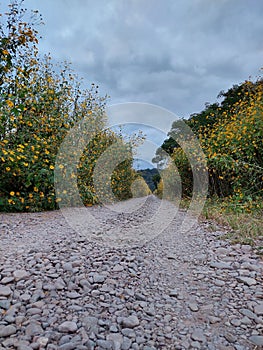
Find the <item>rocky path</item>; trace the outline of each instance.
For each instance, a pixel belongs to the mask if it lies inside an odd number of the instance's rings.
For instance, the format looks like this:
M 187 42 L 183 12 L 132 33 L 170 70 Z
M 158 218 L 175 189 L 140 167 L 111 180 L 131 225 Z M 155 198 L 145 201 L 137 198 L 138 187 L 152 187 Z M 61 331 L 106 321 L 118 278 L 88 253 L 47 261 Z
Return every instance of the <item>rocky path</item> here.
M 207 224 L 196 225 L 187 233 L 181 232 L 180 226 L 184 213 L 180 212 L 164 232 L 149 241 L 113 246 L 76 233 L 69 225 L 61 213 L 53 212 L 29 214 L 0 214 L 0 350 L 7 349 L 29 350 L 36 349 L 60 350 L 103 349 L 141 349 L 145 350 L 164 349 L 250 350 L 263 349 L 263 296 L 262 277 L 263 263 L 249 246 L 231 245 L 226 241 L 219 239 L 223 232 L 216 228 L 212 233 Z M 110 233 L 136 230 L 150 215 L 154 216 L 160 201 L 150 196 L 143 206 L 132 214 L 120 211 L 116 213 L 106 207 L 87 208 L 101 223 L 100 228 L 92 228 L 94 237 L 105 231 L 110 238 Z

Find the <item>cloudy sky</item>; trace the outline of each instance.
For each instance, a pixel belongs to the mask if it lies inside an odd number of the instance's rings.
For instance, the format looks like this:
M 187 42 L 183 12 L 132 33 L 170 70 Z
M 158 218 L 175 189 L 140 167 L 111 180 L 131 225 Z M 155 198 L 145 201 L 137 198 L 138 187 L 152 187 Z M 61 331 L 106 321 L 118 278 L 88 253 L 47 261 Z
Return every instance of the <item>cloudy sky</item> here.
M 42 13 L 45 26 L 38 28 L 43 38 L 40 42 L 40 49 L 42 53 L 50 52 L 54 60 L 70 60 L 75 71 L 86 80 L 87 86 L 92 82 L 98 83 L 102 95 L 106 94 L 110 95 L 109 104 L 132 102 L 140 102 L 154 104 L 170 111 L 181 117 L 187 117 L 191 114 L 203 110 L 205 102 L 214 102 L 219 91 L 228 89 L 234 84 L 242 82 L 250 76 L 255 77 L 263 65 L 263 0 L 96 0 L 25 0 L 23 5 L 29 9 L 37 9 Z
M 259 73 L 259 69 L 263 66 L 263 1 L 259 0 L 99 0 L 25 0 L 24 7 L 39 9 L 43 16 L 45 26 L 39 28 L 43 38 L 40 43 L 41 52 L 50 52 L 54 59 L 71 61 L 75 70 L 87 80 L 87 84 L 97 82 L 102 92 L 111 95 L 110 103 L 139 101 L 156 104 L 184 117 L 203 109 L 205 102 L 214 102 L 218 92 Z

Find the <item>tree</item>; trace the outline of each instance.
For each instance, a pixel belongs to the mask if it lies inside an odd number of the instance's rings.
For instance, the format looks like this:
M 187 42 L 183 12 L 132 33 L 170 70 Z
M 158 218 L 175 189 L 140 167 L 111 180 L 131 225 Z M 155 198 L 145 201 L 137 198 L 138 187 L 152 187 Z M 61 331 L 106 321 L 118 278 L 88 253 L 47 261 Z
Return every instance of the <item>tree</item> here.
M 235 85 L 226 92 L 221 91 L 217 97 L 222 98 L 222 103 L 206 104 L 205 109 L 199 113 L 191 115 L 189 119 L 184 121 L 194 132 L 206 156 L 207 160 L 209 176 L 209 192 L 211 196 L 216 195 L 221 197 L 236 198 L 241 202 L 244 198 L 251 200 L 258 196 L 262 197 L 263 189 L 262 185 L 263 153 L 262 143 L 263 135 L 263 80 L 260 76 L 256 81 L 246 81 L 238 85 Z M 157 149 L 155 160 L 159 166 L 165 164 L 164 160 L 166 156 L 163 150 L 165 149 L 176 166 L 180 173 L 182 184 L 183 194 L 187 196 L 191 193 L 193 178 L 191 167 L 189 160 L 180 144 L 176 138 L 176 134 L 180 134 L 180 127 L 178 127 L 178 121 L 173 123 L 171 130 L 168 134 L 169 138 L 165 140 L 161 148 Z
M 98 201 L 92 178 L 92 172 L 99 157 L 109 146 L 118 141 L 129 145 L 129 141 L 125 142 L 120 137 L 109 130 L 105 130 L 106 121 L 105 108 L 107 97 L 99 97 L 98 88 L 93 83 L 89 89 L 81 89 L 80 79 L 74 74 L 68 63 L 55 67 L 50 56 L 40 57 L 38 53 L 38 35 L 34 27 L 41 19 L 36 10 L 28 23 L 26 19 L 28 14 L 21 6 L 23 2 L 14 1 L 10 6 L 9 13 L 2 17 L 0 28 L 0 76 L 1 80 L 0 85 L 0 210 L 15 210 L 32 211 L 58 208 L 62 195 L 70 197 L 71 189 L 67 189 L 68 193 L 55 193 L 54 172 L 58 152 L 62 143 L 71 128 L 78 128 L 80 137 L 73 140 L 73 148 L 72 153 L 66 155 L 66 163 L 60 164 L 62 175 L 69 175 L 77 179 L 76 183 L 84 204 L 91 204 Z M 130 154 L 125 162 L 117 166 L 111 180 L 116 195 L 121 199 L 131 196 L 130 188 L 134 173 L 132 169 L 132 155 Z M 77 154 L 77 147 L 85 138 L 85 133 L 89 133 L 89 141 L 88 145 L 83 144 L 82 154 Z M 77 173 L 72 169 L 70 163 L 78 155 Z
M 25 51 L 29 52 L 33 52 L 32 56 L 35 57 L 37 56 L 38 33 L 34 26 L 42 22 L 42 18 L 38 11 L 32 11 L 28 21 L 23 21 L 28 12 L 22 8 L 23 0 L 19 2 L 17 1 L 12 2 L 9 6 L 9 12 L 5 16 L 7 21 L 1 21 L 0 28 L 0 84 L 1 86 L 6 83 L 6 78 L 13 69 L 18 66 L 21 62 L 19 58 L 24 56 Z M 26 70 L 23 74 L 29 74 L 31 70 Z M 0 17 L 4 17 L 2 13 Z

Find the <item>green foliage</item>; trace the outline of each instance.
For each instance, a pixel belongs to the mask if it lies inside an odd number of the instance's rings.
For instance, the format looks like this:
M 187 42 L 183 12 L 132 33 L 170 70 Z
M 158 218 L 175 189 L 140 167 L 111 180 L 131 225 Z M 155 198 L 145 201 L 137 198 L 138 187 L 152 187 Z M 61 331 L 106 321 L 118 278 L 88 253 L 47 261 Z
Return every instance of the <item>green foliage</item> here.
M 262 198 L 263 190 L 263 149 L 262 145 L 263 133 L 263 81 L 261 77 L 256 82 L 246 81 L 242 84 L 233 86 L 229 91 L 220 93 L 219 97 L 224 99 L 219 103 L 207 104 L 205 109 L 201 112 L 193 115 L 187 120 L 182 121 L 192 129 L 198 140 L 207 159 L 209 178 L 209 192 L 210 196 L 228 197 L 234 204 L 237 200 L 239 204 L 243 202 L 249 203 L 255 199 Z M 165 154 L 161 152 L 163 148 L 172 158 L 179 171 L 181 177 L 184 197 L 191 195 L 192 181 L 192 172 L 188 158 L 180 146 L 180 142 L 175 138 L 180 131 L 178 127 L 179 120 L 173 123 L 169 136 L 171 136 L 163 143 L 162 148 L 157 150 L 155 160 L 161 168 L 165 162 Z M 245 210 L 250 210 L 248 205 Z
M 232 200 L 213 197 L 213 198 L 207 200 L 202 215 L 203 219 L 215 222 L 224 227 L 228 227 L 227 233 L 221 238 L 228 238 L 234 243 L 249 244 L 253 246 L 257 246 L 258 253 L 262 255 L 262 243 L 260 244 L 263 226 L 262 215 L 263 206 L 262 201 L 253 200 L 240 202 L 238 199 Z
M 133 183 L 132 184 L 131 189 L 133 197 L 137 198 L 142 197 L 148 196 L 148 195 L 152 194 L 152 193 L 146 182 L 142 176 L 138 176 L 137 174 L 137 176 Z
M 201 144 L 207 156 L 211 180 L 212 180 L 216 187 L 210 189 L 212 193 L 216 193 L 221 196 L 229 196 L 236 197 L 242 196 L 247 198 L 252 197 L 262 196 L 263 186 L 262 187 L 263 164 L 263 149 L 262 145 L 263 133 L 263 80 L 259 79 L 257 82 L 253 83 L 249 81 L 242 84 L 244 99 L 239 99 L 228 114 L 225 114 L 225 118 L 217 122 L 213 130 L 202 130 Z M 219 192 L 216 188 L 220 188 Z
M 39 57 L 37 47 L 38 39 L 34 24 L 38 22 L 40 18 L 35 17 L 34 22 L 22 22 L 27 14 L 16 1 L 11 4 L 5 22 L 3 15 L 0 27 L 0 143 L 0 211 L 28 211 L 49 210 L 57 208 L 62 196 L 69 198 L 73 188 L 56 195 L 54 183 L 54 172 L 57 154 L 61 144 L 70 129 L 78 125 L 81 129 L 83 120 L 92 132 L 90 136 L 91 142 L 85 147 L 79 162 L 77 173 L 68 166 L 77 154 L 77 144 L 83 140 L 75 139 L 76 149 L 68 156 L 66 164 L 59 164 L 62 174 L 69 176 L 76 182 L 83 202 L 87 205 L 98 202 L 99 198 L 94 188 L 93 171 L 100 155 L 111 145 L 118 141 L 130 147 L 129 142 L 124 142 L 120 136 L 108 131 L 103 131 L 105 127 L 105 108 L 106 98 L 99 96 L 97 87 L 93 83 L 90 89 L 81 90 L 79 79 L 72 71 L 67 63 L 56 68 L 52 63 L 51 57 L 47 56 L 43 59 Z M 121 199 L 131 196 L 130 188 L 134 173 L 132 169 L 132 153 L 126 160 L 121 162 L 114 170 L 111 180 L 114 194 Z
M 37 50 L 38 39 L 37 35 L 38 33 L 35 28 L 36 24 L 40 24 L 42 20 L 41 16 L 37 10 L 31 12 L 30 17 L 27 21 L 23 21 L 27 15 L 27 11 L 21 7 L 23 0 L 21 2 L 13 1 L 9 6 L 9 12 L 4 16 L 0 14 L 1 19 L 5 18 L 5 21 L 1 21 L 0 30 L 0 85 L 5 84 L 6 80 L 6 77 L 13 69 L 18 67 L 18 62 L 24 58 L 24 52 L 33 52 L 32 56 L 36 57 L 38 49 Z M 24 66 L 24 73 L 30 74 L 30 66 Z
M 182 196 L 185 197 L 190 197 L 192 196 L 193 186 L 193 178 L 191 166 L 188 158 L 186 154 L 182 149 L 183 148 L 177 148 L 174 150 L 173 157 L 174 163 L 179 172 L 182 184 Z
M 148 186 L 152 192 L 157 188 L 157 185 L 160 180 L 160 176 L 158 170 L 155 168 L 151 169 L 147 169 L 137 170 L 137 173 L 141 176 L 142 176 Z

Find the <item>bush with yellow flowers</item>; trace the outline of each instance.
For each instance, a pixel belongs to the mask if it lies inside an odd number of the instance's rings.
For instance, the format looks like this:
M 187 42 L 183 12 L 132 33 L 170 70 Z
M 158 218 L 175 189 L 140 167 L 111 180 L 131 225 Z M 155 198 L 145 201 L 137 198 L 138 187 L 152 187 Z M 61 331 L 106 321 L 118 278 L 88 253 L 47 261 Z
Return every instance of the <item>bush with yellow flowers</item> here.
M 41 19 L 35 11 L 32 22 L 21 22 L 26 13 L 20 6 L 18 1 L 13 1 L 6 16 L 6 23 L 3 15 L 0 27 L 0 173 L 0 211 L 28 211 L 51 210 L 57 208 L 61 199 L 55 191 L 54 176 L 58 152 L 63 141 L 69 131 L 84 119 L 92 133 L 89 144 L 84 147 L 77 166 L 77 174 L 69 167 L 76 154 L 68 154 L 67 162 L 63 164 L 57 164 L 61 171 L 70 172 L 72 177 L 77 176 L 76 183 L 82 199 L 86 205 L 95 203 L 99 201 L 100 194 L 93 181 L 93 172 L 97 161 L 106 149 L 118 140 L 130 148 L 129 142 L 125 142 L 117 135 L 110 131 L 105 130 L 105 109 L 106 97 L 100 97 L 96 86 L 92 84 L 90 89 L 83 90 L 77 76 L 73 73 L 68 64 L 58 67 L 54 66 L 50 57 L 39 58 L 37 46 L 38 42 L 37 32 L 34 28 L 35 24 Z M 131 196 L 130 187 L 134 174 L 132 167 L 132 154 L 128 158 L 127 157 L 116 166 L 110 180 L 115 195 L 122 199 Z M 67 189 L 63 194 L 68 196 L 70 202 L 71 189 Z
M 90 198 L 93 203 L 100 202 L 112 202 L 116 200 L 120 200 L 132 197 L 131 186 L 136 174 L 132 167 L 133 157 L 132 147 L 137 145 L 132 141 L 126 143 L 120 135 L 116 135 L 112 130 L 106 129 L 96 134 L 84 150 L 82 154 L 78 168 L 78 185 L 81 190 L 81 197 L 84 204 L 90 204 Z
M 237 203 L 248 212 L 253 205 L 258 205 L 259 200 L 263 195 L 263 80 L 260 76 L 255 82 L 247 81 L 230 89 L 229 91 L 220 93 L 220 97 L 224 97 L 222 104 L 215 103 L 211 105 L 207 105 L 205 110 L 200 113 L 192 115 L 190 119 L 184 121 L 194 132 L 206 157 L 209 180 L 209 195 L 229 199 L 236 207 Z M 173 130 L 178 130 L 178 120 L 173 125 L 168 139 L 163 144 L 162 149 L 169 153 L 178 170 L 182 184 L 182 192 L 184 197 L 192 196 L 193 185 L 193 171 L 198 171 L 198 158 L 195 165 L 189 159 L 186 150 L 194 156 L 195 150 L 189 152 L 189 145 L 183 149 L 173 137 Z M 160 148 L 155 158 L 159 163 L 163 162 Z M 158 193 L 163 191 L 163 185 L 162 181 L 159 185 Z
M 143 177 L 139 175 L 134 181 L 131 186 L 131 190 L 133 195 L 133 197 L 137 198 L 142 197 L 148 196 L 148 195 L 152 194 L 152 193 L 149 187 Z
M 263 146 L 262 142 L 263 136 L 263 80 L 260 79 L 254 83 L 249 80 L 242 84 L 242 88 L 239 94 L 244 98 L 239 98 L 232 108 L 227 112 L 223 118 L 214 124 L 211 130 L 203 129 L 199 136 L 201 141 L 202 146 L 207 156 L 210 176 L 211 191 L 223 197 L 232 196 L 230 197 L 241 201 L 263 196 Z

